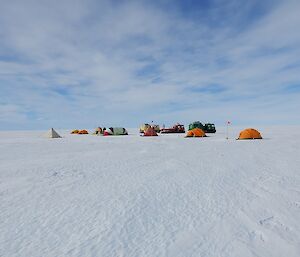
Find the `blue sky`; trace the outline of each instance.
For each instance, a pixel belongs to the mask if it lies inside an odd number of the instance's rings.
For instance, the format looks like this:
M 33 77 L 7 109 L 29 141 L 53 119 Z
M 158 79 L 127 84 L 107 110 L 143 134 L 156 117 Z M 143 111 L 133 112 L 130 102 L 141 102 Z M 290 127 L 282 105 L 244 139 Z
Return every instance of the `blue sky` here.
M 221 126 L 229 119 L 236 125 L 255 126 L 264 125 L 299 124 L 300 118 L 300 2 L 296 0 L 280 1 L 237 0 L 171 1 L 101 1 L 91 0 L 35 1 L 1 0 L 0 14 L 0 129 L 44 129 L 49 127 L 64 128 L 89 128 L 97 126 L 116 126 L 137 127 L 140 123 L 154 121 L 160 124 L 172 125 L 176 121 L 186 124 L 194 120 L 213 122 Z

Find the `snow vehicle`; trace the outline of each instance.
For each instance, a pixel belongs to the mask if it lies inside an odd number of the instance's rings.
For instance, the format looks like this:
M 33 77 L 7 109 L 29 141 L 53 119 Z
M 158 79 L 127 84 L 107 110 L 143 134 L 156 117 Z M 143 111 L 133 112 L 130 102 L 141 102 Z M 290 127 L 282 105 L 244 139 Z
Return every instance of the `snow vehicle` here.
M 203 130 L 204 131 L 205 131 L 205 127 L 200 121 L 196 121 L 190 124 L 189 125 L 189 130 L 191 130 L 195 128 L 199 128 Z
M 215 125 L 212 123 L 206 123 L 204 126 L 200 121 L 196 121 L 190 124 L 189 125 L 189 130 L 191 130 L 195 128 L 199 128 L 203 130 L 206 133 L 214 133 L 216 132 Z
M 161 129 L 161 131 L 159 132 L 164 133 L 185 133 L 185 130 L 184 125 L 182 125 L 178 123 L 176 124 L 171 128 L 165 128 Z
M 216 133 L 215 125 L 212 123 L 206 123 L 204 127 L 205 127 L 204 130 L 205 133 Z

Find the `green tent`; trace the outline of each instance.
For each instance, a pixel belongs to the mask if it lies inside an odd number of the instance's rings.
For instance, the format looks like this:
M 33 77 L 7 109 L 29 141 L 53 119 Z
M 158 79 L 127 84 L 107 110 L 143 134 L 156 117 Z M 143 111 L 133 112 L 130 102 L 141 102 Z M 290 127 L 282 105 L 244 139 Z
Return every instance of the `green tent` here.
M 117 128 L 113 128 L 113 134 L 116 135 L 128 135 L 128 133 L 126 129 L 121 127 L 115 127 Z
M 114 135 L 128 135 L 128 133 L 126 129 L 121 127 L 111 127 L 107 130 L 105 130 L 109 133 L 107 134 Z

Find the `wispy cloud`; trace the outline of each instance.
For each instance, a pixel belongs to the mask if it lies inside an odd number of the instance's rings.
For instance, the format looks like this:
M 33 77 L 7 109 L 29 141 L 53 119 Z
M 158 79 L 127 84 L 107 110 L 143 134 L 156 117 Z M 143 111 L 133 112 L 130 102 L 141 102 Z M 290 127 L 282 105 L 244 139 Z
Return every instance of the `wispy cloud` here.
M 0 86 L 1 90 L 0 111 L 1 128 L 6 129 L 17 126 L 26 128 L 92 126 L 104 124 L 135 126 L 144 121 L 153 120 L 163 123 L 172 123 L 178 120 L 186 123 L 194 119 L 200 119 L 222 123 L 225 119 L 233 119 L 238 123 L 270 123 L 274 124 L 299 119 L 298 113 L 300 93 L 296 86 L 300 84 L 300 43 L 300 35 L 298 31 L 300 20 L 298 13 L 300 6 L 299 1 L 242 1 L 200 1 L 196 3 L 185 1 L 163 1 L 154 3 L 146 1 L 62 1 L 58 4 L 51 1 L 32 1 L 2 1 L 0 12 L 0 61 Z

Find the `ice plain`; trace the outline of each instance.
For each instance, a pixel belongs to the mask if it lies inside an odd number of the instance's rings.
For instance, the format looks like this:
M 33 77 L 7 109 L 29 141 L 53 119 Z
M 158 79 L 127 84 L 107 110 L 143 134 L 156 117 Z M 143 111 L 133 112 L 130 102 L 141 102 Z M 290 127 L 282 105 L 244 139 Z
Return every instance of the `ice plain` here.
M 258 128 L 265 139 L 250 141 L 236 141 L 240 128 L 231 128 L 229 141 L 225 139 L 225 128 L 218 129 L 217 134 L 211 134 L 206 138 L 184 138 L 183 134 L 164 135 L 146 138 L 140 137 L 137 130 L 130 130 L 130 136 L 105 137 L 88 135 L 70 135 L 68 131 L 56 130 L 64 137 L 60 139 L 42 138 L 44 131 L 0 131 L 0 256 L 73 256 L 100 256 L 159 257 L 163 256 L 180 257 L 205 256 L 209 257 L 242 256 L 281 256 L 300 257 L 300 127 L 295 126 L 290 128 L 272 127 Z

